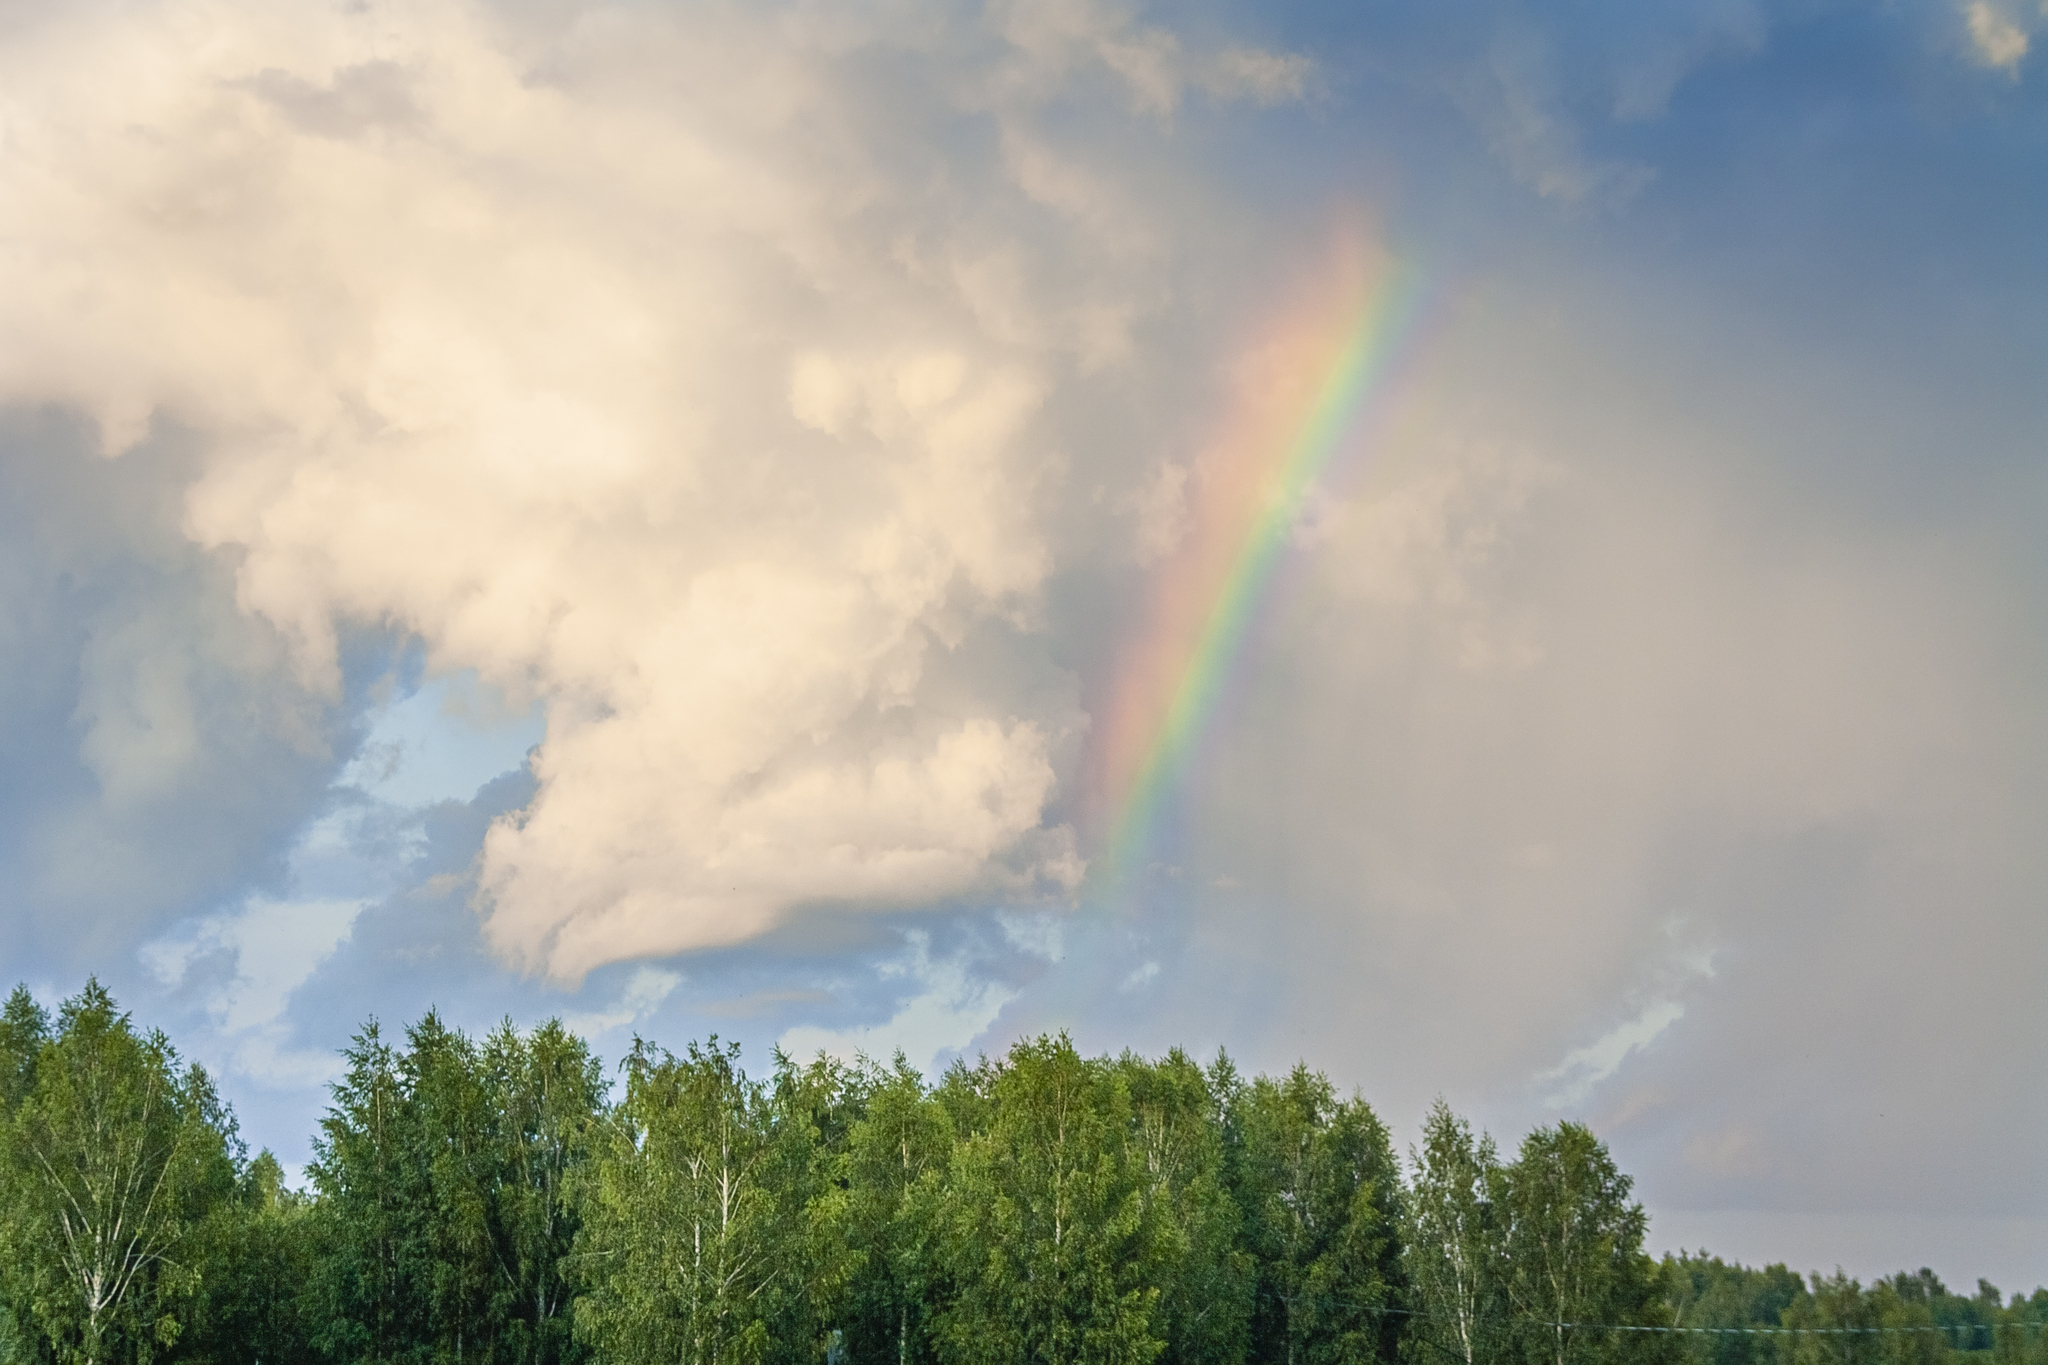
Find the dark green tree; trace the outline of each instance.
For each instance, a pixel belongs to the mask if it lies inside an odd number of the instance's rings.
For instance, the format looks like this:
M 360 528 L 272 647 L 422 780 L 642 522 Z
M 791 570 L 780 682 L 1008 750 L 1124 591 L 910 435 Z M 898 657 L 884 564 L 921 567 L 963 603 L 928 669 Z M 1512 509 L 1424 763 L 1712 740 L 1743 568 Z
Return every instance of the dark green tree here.
M 418 1254 L 411 1261 L 414 1291 L 424 1294 L 419 1308 L 424 1334 L 412 1344 L 414 1351 L 435 1362 L 494 1361 L 501 1355 L 500 1320 L 491 1311 L 494 1290 L 505 1287 L 495 1205 L 504 1153 L 486 1078 L 474 1043 L 431 1011 L 407 1033 L 408 1047 L 398 1060 L 404 1102 L 399 1127 L 401 1159 L 424 1184 L 409 1234 Z
M 201 1362 L 254 1362 L 258 1365 L 311 1365 L 320 1358 L 313 1345 L 319 1301 L 311 1291 L 316 1263 L 310 1197 L 288 1189 L 277 1160 L 266 1150 L 246 1165 L 232 1201 L 217 1210 L 206 1230 L 202 1306 L 192 1330 L 181 1336 L 179 1356 Z
M 346 1073 L 331 1089 L 331 1105 L 314 1142 L 315 1160 L 307 1167 L 319 1200 L 315 1216 L 318 1251 L 316 1345 L 334 1359 L 371 1365 L 423 1359 L 429 1335 L 427 1279 L 431 1271 L 425 1224 L 431 1208 L 430 1171 L 420 1165 L 410 1101 L 398 1052 L 385 1042 L 377 1022 L 370 1021 L 345 1050 Z
M 1760 1270 L 1727 1263 L 1702 1251 L 1667 1256 L 1663 1263 L 1665 1295 L 1675 1326 L 1722 1329 L 1713 1333 L 1688 1334 L 1680 1339 L 1688 1360 L 1698 1365 L 1773 1365 L 1779 1358 L 1780 1338 L 1757 1329 L 1777 1328 L 1787 1311 L 1807 1293 L 1804 1280 L 1781 1263 Z
M 497 1152 L 492 1183 L 495 1272 L 490 1306 L 505 1360 L 521 1365 L 559 1365 L 582 1358 L 583 1351 L 573 1335 L 571 1257 L 580 1220 L 581 1196 L 595 1129 L 604 1108 L 605 1088 L 600 1065 L 583 1041 L 552 1019 L 522 1037 L 507 1021 L 488 1037 L 480 1054 L 493 1116 Z
M 845 1348 L 852 1361 L 926 1365 L 933 1358 L 927 1328 L 931 1307 L 944 1293 L 934 1259 L 933 1218 L 940 1183 L 948 1169 L 955 1142 L 948 1110 L 927 1092 L 921 1077 L 898 1052 L 891 1067 L 863 1064 L 854 1081 L 859 1116 L 849 1132 L 846 1168 L 849 1204 L 846 1224 L 861 1261 L 845 1297 L 841 1324 Z
M 601 1073 L 584 1044 L 552 1020 L 524 1037 L 507 1022 L 478 1044 L 431 1012 L 407 1031 L 405 1048 L 391 1049 L 372 1022 L 345 1053 L 349 1070 L 335 1089 L 310 1170 L 320 1196 L 313 1220 L 321 1251 L 316 1277 L 324 1302 L 318 1335 L 322 1348 L 342 1360 L 551 1365 L 581 1356 L 570 1325 L 568 1263 L 579 1219 L 579 1186 L 604 1093 Z
M 24 985 L 17 985 L 0 1011 L 0 1116 L 11 1115 L 33 1086 L 36 1061 L 49 1037 L 50 1020 L 47 1012 L 37 1003 Z
M 33 1084 L 35 1062 L 49 1036 L 49 1016 L 22 984 L 16 986 L 0 1013 L 0 1138 L 11 1133 L 15 1112 Z M 49 1358 L 47 1344 L 36 1327 L 30 1306 L 35 1298 L 34 1263 L 0 1240 L 0 1362 L 40 1365 Z M 5 1195 L 9 1164 L 0 1152 L 0 1197 Z M 8 1221 L 0 1218 L 0 1239 L 8 1237 Z
M 1232 1365 L 1245 1357 L 1256 1277 L 1254 1259 L 1243 1246 L 1243 1217 L 1228 1188 L 1220 1095 L 1235 1083 L 1235 1073 L 1227 1057 L 1220 1054 L 1212 1076 L 1177 1048 L 1155 1063 L 1126 1052 L 1115 1068 L 1130 1097 L 1131 1133 L 1128 1142 L 1133 1159 L 1139 1163 L 1147 1212 L 1162 1239 L 1163 1271 L 1153 1330 L 1167 1343 L 1162 1359 L 1175 1365 Z
M 1259 1274 L 1252 1329 L 1252 1358 L 1295 1365 L 1318 1365 L 1395 1359 L 1405 1323 L 1405 1276 L 1399 1261 L 1400 1181 L 1388 1131 L 1362 1099 L 1338 1100 L 1327 1078 L 1300 1064 L 1282 1081 L 1259 1077 L 1230 1100 L 1229 1121 L 1236 1130 L 1238 1196 Z

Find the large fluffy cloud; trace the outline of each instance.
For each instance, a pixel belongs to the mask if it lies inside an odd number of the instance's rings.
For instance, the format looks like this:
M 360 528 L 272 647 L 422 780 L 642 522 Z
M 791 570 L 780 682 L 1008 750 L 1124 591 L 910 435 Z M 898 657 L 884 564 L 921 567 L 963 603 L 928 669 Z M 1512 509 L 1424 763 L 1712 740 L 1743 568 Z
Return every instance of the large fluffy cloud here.
M 1078 455 L 1055 444 L 1061 388 L 1128 362 L 1134 330 L 1165 298 L 1167 202 L 1136 198 L 1039 127 L 1048 106 L 1087 99 L 1156 141 L 1186 98 L 1273 101 L 1300 93 L 1303 61 L 1237 46 L 1205 51 L 1084 4 L 1022 5 L 977 19 L 913 7 L 880 24 L 826 9 L 669 11 L 627 6 L 508 13 L 463 3 L 247 6 L 164 1 L 15 17 L 1 56 L 7 93 L 0 389 L 12 401 L 64 403 L 94 415 L 110 459 L 169 426 L 198 432 L 208 454 L 184 501 L 187 534 L 236 563 L 238 601 L 288 639 L 302 686 L 333 692 L 339 627 L 366 622 L 422 636 L 435 669 L 463 669 L 548 710 L 534 802 L 490 831 L 479 866 L 487 936 L 512 961 L 570 978 L 609 960 L 741 940 L 805 902 L 923 902 L 978 887 L 1072 887 L 1082 868 L 1070 830 L 1045 818 L 1057 781 L 1053 753 L 1080 725 L 1070 701 L 947 664 L 973 635 L 1032 630 L 1053 555 L 1043 513 Z M 124 738 L 115 716 L 87 738 L 114 788 L 146 785 L 176 727 Z

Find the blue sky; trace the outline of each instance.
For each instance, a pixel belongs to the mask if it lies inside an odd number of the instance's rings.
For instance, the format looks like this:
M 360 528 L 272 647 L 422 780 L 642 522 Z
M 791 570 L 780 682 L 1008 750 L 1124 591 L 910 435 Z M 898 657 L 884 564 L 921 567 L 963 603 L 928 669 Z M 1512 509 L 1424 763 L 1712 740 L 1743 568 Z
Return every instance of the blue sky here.
M 570 1020 L 615 1058 L 634 1035 L 907 1054 L 928 1068 L 1051 1027 L 1094 1049 L 1227 1048 L 1256 1069 L 1306 1060 L 1363 1091 L 1404 1136 L 1438 1093 L 1505 1138 L 1565 1115 L 1592 1121 L 1638 1180 L 1658 1243 L 1868 1275 L 1929 1263 L 1956 1284 L 2048 1282 L 2041 998 L 2047 561 L 2044 9 L 2029 3 L 1311 6 L 464 4 L 225 7 L 150 0 L 13 17 L 0 35 L 6 326 L 0 351 L 0 968 L 53 1001 L 93 973 L 217 1072 L 252 1138 L 302 1162 L 339 1049 L 364 1019 Z M 1106 811 L 1089 784 L 1119 660 L 1175 547 L 1261 330 L 1317 284 L 1340 223 L 1429 280 L 1432 302 L 1385 433 L 1318 490 L 1189 776 L 1167 854 L 1114 897 L 1100 875 Z

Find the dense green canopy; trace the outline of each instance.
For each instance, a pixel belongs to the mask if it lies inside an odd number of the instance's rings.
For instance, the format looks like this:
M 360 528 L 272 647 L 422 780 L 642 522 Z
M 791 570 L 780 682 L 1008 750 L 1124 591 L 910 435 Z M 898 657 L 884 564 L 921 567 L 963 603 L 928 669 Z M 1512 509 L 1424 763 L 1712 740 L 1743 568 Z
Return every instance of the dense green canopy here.
M 289 1189 L 268 1153 L 249 1156 L 209 1079 L 90 983 L 52 1019 L 20 988 L 0 1014 L 0 1365 L 142 1365 L 185 1361 L 331 1365 L 769 1365 L 770 1361 L 913 1365 L 1394 1365 L 1901 1365 L 1963 1354 L 1999 1365 L 2048 1365 L 2048 1290 L 2005 1304 L 1991 1285 L 1957 1297 L 1927 1270 L 1874 1284 L 1729 1265 L 1702 1252 L 1653 1261 L 1643 1250 L 1646 1216 L 1602 1143 L 1573 1122 L 1531 1132 L 1511 1159 L 1439 1103 L 1404 1168 L 1378 1115 L 1303 1066 L 1280 1078 L 1241 1076 L 1227 1058 L 1084 1058 L 1065 1037 L 1039 1037 L 929 1084 L 906 1064 L 776 1058 L 760 1077 L 715 1038 L 677 1053 L 636 1041 L 616 1094 L 585 1044 L 556 1023 L 472 1039 L 429 1012 L 396 1043 L 370 1023 L 346 1051 L 303 1194 Z

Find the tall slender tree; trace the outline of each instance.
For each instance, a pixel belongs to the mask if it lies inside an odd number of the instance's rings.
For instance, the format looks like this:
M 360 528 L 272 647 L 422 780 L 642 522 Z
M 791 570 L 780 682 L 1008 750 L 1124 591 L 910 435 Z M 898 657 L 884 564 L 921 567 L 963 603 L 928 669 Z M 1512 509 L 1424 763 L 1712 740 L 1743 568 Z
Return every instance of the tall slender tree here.
M 1143 1163 L 1132 1159 L 1125 1140 L 1131 1123 L 1129 1095 L 1112 1067 L 1080 1058 L 1066 1036 L 1017 1044 L 989 1077 L 989 1126 L 958 1143 L 940 1198 L 942 1254 L 954 1295 L 936 1314 L 934 1337 L 941 1360 L 993 1365 L 1147 1365 L 1165 1346 L 1151 1327 L 1162 1272 L 1159 1227 L 1146 1205 Z
M 399 1053 L 387 1043 L 374 1019 L 355 1035 L 343 1055 L 347 1071 L 334 1086 L 308 1171 L 319 1197 L 315 1234 L 319 1245 L 317 1346 L 333 1358 L 373 1365 L 415 1359 L 429 1334 L 424 1280 L 429 1269 L 423 1226 L 431 1206 L 427 1172 L 419 1167 L 410 1134 L 413 1118 Z
M 737 1049 L 712 1039 L 679 1057 L 638 1040 L 625 1063 L 627 1086 L 624 1102 L 608 1122 L 593 1168 L 591 1195 L 577 1249 L 590 1289 L 576 1306 L 578 1330 L 599 1355 L 623 1365 L 746 1365 L 766 1358 L 771 1347 L 765 1297 L 779 1277 L 802 1270 L 784 1263 L 770 1174 L 772 1132 L 768 1094 L 740 1068 Z
M 1253 1358 L 1293 1365 L 1315 1365 L 1392 1360 L 1398 1352 L 1406 1303 L 1399 1241 L 1400 1181 L 1389 1133 L 1361 1098 L 1339 1101 L 1327 1078 L 1300 1065 L 1278 1082 L 1261 1077 L 1242 1089 L 1230 1105 L 1230 1122 L 1237 1128 L 1239 1197 L 1260 1269 L 1253 1326 Z
M 1530 1132 L 1513 1163 L 1499 1172 L 1494 1199 L 1506 1214 L 1503 1284 L 1517 1320 L 1517 1343 L 1530 1365 L 1589 1365 L 1626 1360 L 1634 1365 L 1670 1359 L 1679 1349 L 1669 1334 L 1613 1331 L 1615 1327 L 1669 1326 L 1659 1267 L 1641 1248 L 1648 1223 L 1641 1205 L 1631 1200 L 1632 1181 L 1617 1168 L 1605 1146 L 1584 1125 L 1567 1122 Z
M 61 1005 L 55 1031 L 34 1048 L 32 1063 L 14 1065 L 18 1096 L 0 1140 L 0 1234 L 10 1266 L 8 1294 L 25 1298 L 27 1326 L 63 1361 L 84 1365 L 147 1362 L 174 1346 L 187 1326 L 201 1287 L 201 1230 L 215 1210 L 233 1196 L 240 1149 L 233 1119 L 201 1067 L 184 1067 L 162 1032 L 140 1033 L 95 979 Z M 36 1033 L 33 1012 L 16 1008 L 9 1020 L 17 1051 Z
M 822 1054 L 800 1065 L 778 1049 L 773 1055 L 774 1073 L 767 1086 L 769 1143 L 763 1172 L 778 1270 L 762 1295 L 761 1311 L 768 1328 L 768 1359 L 778 1362 L 820 1361 L 830 1348 L 844 1301 L 844 1291 L 863 1256 L 848 1240 L 851 1199 L 847 1186 L 849 1142 L 855 1111 L 851 1073 L 842 1063 Z
M 1418 1363 L 1450 1360 L 1472 1365 L 1498 1358 L 1501 1320 L 1507 1310 L 1497 1252 L 1501 1230 L 1499 1213 L 1490 1195 L 1498 1180 L 1499 1160 L 1491 1136 L 1474 1137 L 1471 1127 L 1439 1098 L 1424 1121 L 1421 1146 L 1411 1150 L 1412 1177 L 1406 1208 L 1403 1260 L 1417 1316 L 1411 1321 L 1406 1354 Z
M 33 1086 L 36 1062 L 45 1043 L 49 1041 L 50 1020 L 47 1012 L 35 1000 L 25 985 L 17 985 L 0 1011 L 0 1116 L 11 1115 Z
M 497 1267 L 491 1311 L 500 1324 L 504 1358 L 518 1365 L 565 1365 L 582 1357 L 569 1312 L 573 1283 L 570 1258 L 581 1219 L 581 1196 L 595 1128 L 604 1107 L 605 1089 L 601 1067 L 582 1040 L 551 1019 L 523 1037 L 506 1021 L 484 1043 L 481 1059 L 496 1121 L 495 1215 Z
M 419 1251 L 413 1288 L 422 1294 L 423 1338 L 416 1343 L 436 1365 L 462 1365 L 496 1359 L 499 1322 L 490 1311 L 493 1290 L 501 1285 L 496 1195 L 501 1185 L 501 1147 L 488 1087 L 474 1043 L 431 1011 L 407 1032 L 408 1047 L 398 1060 L 404 1094 L 400 1149 L 413 1172 L 424 1177 L 424 1199 L 410 1232 Z
M 951 1118 L 899 1051 L 890 1067 L 865 1064 L 854 1078 L 860 1115 L 849 1133 L 847 1168 L 849 1203 L 847 1226 L 862 1259 L 845 1301 L 844 1344 L 851 1360 L 926 1365 L 933 1357 L 926 1324 L 934 1301 L 945 1292 L 935 1260 L 933 1208 L 955 1144 Z
M 0 1216 L 0 1362 L 43 1362 L 49 1358 L 48 1346 L 35 1323 L 32 1305 L 37 1295 L 36 1278 L 40 1265 L 27 1247 L 14 1247 L 11 1238 L 28 1230 Z M 24 985 L 16 985 L 0 1014 L 0 1139 L 11 1135 L 16 1112 L 32 1086 L 36 1061 L 49 1037 L 50 1018 Z M 6 1152 L 0 1150 L 0 1198 L 7 1197 L 12 1164 Z
M 1132 1159 L 1140 1164 L 1143 1195 L 1162 1242 L 1162 1279 L 1153 1328 L 1166 1344 L 1162 1359 L 1174 1365 L 1227 1365 L 1245 1358 L 1255 1281 L 1253 1258 L 1243 1247 L 1244 1219 L 1228 1188 L 1222 1132 L 1222 1097 L 1215 1081 L 1234 1074 L 1223 1056 L 1213 1077 L 1177 1048 L 1155 1063 L 1126 1052 L 1115 1068 L 1130 1097 L 1131 1130 L 1128 1140 Z

